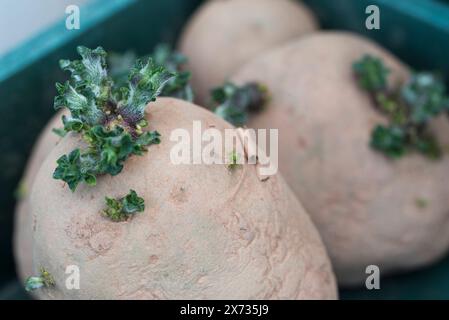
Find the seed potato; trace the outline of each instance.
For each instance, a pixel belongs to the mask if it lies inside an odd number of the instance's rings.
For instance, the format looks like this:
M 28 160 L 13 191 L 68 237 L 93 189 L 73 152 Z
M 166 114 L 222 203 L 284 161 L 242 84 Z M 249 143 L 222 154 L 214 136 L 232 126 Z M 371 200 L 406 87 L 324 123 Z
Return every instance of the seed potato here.
M 409 69 L 389 53 L 371 41 L 354 34 L 338 32 L 325 32 L 314 34 L 270 52 L 252 61 L 239 70 L 232 78 L 237 83 L 259 81 L 269 88 L 271 99 L 265 110 L 249 119 L 249 128 L 279 128 L 279 151 L 280 171 L 312 217 L 327 247 L 339 282 L 343 285 L 363 285 L 366 278 L 365 269 L 368 265 L 378 265 L 382 275 L 427 265 L 440 257 L 447 251 L 449 244 L 449 186 L 447 179 L 449 168 L 449 156 L 445 155 L 441 160 L 433 161 L 417 154 L 411 154 L 395 161 L 370 148 L 370 135 L 375 125 L 386 123 L 386 118 L 375 108 L 366 92 L 359 88 L 354 78 L 351 64 L 366 54 L 380 57 L 391 70 L 391 84 L 409 77 Z M 446 119 L 438 119 L 432 129 L 441 142 L 447 144 L 449 128 Z
M 118 176 L 102 176 L 95 187 L 80 186 L 73 194 L 65 184 L 52 178 L 56 160 L 60 155 L 65 154 L 81 144 L 79 138 L 69 134 L 51 152 L 39 171 L 31 195 L 34 247 L 34 272 L 43 267 L 53 275 L 57 286 L 36 291 L 41 299 L 274 299 L 333 299 L 337 297 L 335 281 L 325 249 L 314 226 L 298 201 L 279 175 L 273 176 L 266 181 L 259 181 L 255 165 L 243 165 L 230 171 L 226 165 L 173 165 L 170 159 L 170 150 L 176 142 L 169 140 L 173 129 L 184 128 L 191 133 L 193 120 L 201 121 L 203 129 L 213 126 L 221 131 L 231 126 L 208 111 L 187 102 L 171 98 L 159 98 L 151 107 L 146 117 L 152 130 L 158 130 L 162 136 L 161 144 L 151 146 L 145 156 L 131 156 Z M 103 208 L 105 195 L 113 197 L 122 196 L 132 187 L 145 201 L 145 211 L 124 222 L 113 222 L 99 214 Z M 80 290 L 68 290 L 65 285 L 67 276 L 65 270 L 68 265 L 78 266 L 80 273 Z
M 181 37 L 179 49 L 190 59 L 186 69 L 192 71 L 192 86 L 196 95 L 197 102 L 201 105 L 208 105 L 209 90 L 220 85 L 232 75 L 241 66 L 255 56 L 274 47 L 311 32 L 317 29 L 317 23 L 312 13 L 304 5 L 297 1 L 287 0 L 212 0 L 205 3 L 194 15 L 188 23 Z

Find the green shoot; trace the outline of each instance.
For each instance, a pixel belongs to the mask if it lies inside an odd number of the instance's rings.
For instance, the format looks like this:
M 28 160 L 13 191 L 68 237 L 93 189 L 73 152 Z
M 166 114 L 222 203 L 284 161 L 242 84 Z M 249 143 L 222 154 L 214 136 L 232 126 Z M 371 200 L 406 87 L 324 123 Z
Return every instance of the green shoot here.
M 255 83 L 249 83 L 242 86 L 238 86 L 232 83 L 228 82 L 222 86 L 214 89 L 211 92 L 212 101 L 215 107 L 215 114 L 227 121 L 236 126 L 243 126 L 247 122 L 249 113 L 253 112 L 257 112 L 261 110 L 268 99 L 267 89 L 262 85 Z
M 73 192 L 81 182 L 92 186 L 96 184 L 97 177 L 105 174 L 116 175 L 121 172 L 125 161 L 132 155 L 142 155 L 148 146 L 160 143 L 160 135 L 155 131 L 142 131 L 148 123 L 143 119 L 147 104 L 155 100 L 161 93 L 169 81 L 176 77 L 175 73 L 170 72 L 163 67 L 155 65 L 151 59 L 137 60 L 130 72 L 125 86 L 117 88 L 108 73 L 106 62 L 106 52 L 100 47 L 93 50 L 83 47 L 77 47 L 82 60 L 61 60 L 60 64 L 62 69 L 71 72 L 71 79 L 63 84 L 56 84 L 58 94 L 54 104 L 56 109 L 65 108 L 69 109 L 71 115 L 62 117 L 64 134 L 68 132 L 74 132 L 81 135 L 88 148 L 73 150 L 70 154 L 61 156 L 57 162 L 57 166 L 52 177 L 65 181 Z
M 144 211 L 145 207 L 144 203 L 144 199 L 138 196 L 134 190 L 130 190 L 130 191 L 125 197 L 118 199 L 111 198 L 107 197 L 105 199 L 107 208 L 101 213 L 106 217 L 115 222 L 125 221 L 135 213 Z
M 40 275 L 38 276 L 31 276 L 26 279 L 25 286 L 25 290 L 27 291 L 31 291 L 45 287 L 51 287 L 55 285 L 55 282 L 52 276 L 45 268 L 41 268 L 40 271 Z
M 428 128 L 429 121 L 449 110 L 449 99 L 443 81 L 434 74 L 426 72 L 415 73 L 407 82 L 396 88 L 389 90 L 387 78 L 390 71 L 380 59 L 368 55 L 353 64 L 353 70 L 361 88 L 365 89 L 371 96 L 378 109 L 388 117 L 390 123 L 386 126 L 379 125 L 372 131 L 371 146 L 391 158 L 399 158 L 412 151 L 416 151 L 432 159 L 438 159 L 442 153 L 440 145 Z

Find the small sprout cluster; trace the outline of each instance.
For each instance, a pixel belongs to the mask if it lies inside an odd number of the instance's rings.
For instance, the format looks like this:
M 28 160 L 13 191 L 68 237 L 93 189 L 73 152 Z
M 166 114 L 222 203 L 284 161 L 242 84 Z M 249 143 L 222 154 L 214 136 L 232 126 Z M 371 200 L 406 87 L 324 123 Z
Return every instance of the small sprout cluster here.
M 134 190 L 130 190 L 130 191 L 124 198 L 117 199 L 106 197 L 105 200 L 107 208 L 102 212 L 103 216 L 104 216 L 115 222 L 125 221 L 135 213 L 144 211 L 145 207 L 144 203 L 144 199 L 138 196 Z
M 182 69 L 183 67 L 188 61 L 187 57 L 180 53 L 172 50 L 168 44 L 159 44 L 155 49 L 151 56 L 156 64 L 165 67 L 169 71 L 177 74 L 177 77 L 171 79 L 164 88 L 162 96 L 172 97 L 192 102 L 194 98 L 192 89 L 190 85 L 191 73 Z
M 152 54 L 143 59 L 152 58 L 154 65 L 163 67 L 170 72 L 178 74 L 177 76 L 169 80 L 161 92 L 161 96 L 172 97 L 192 102 L 194 98 L 193 92 L 190 85 L 191 73 L 183 70 L 183 66 L 187 63 L 187 58 L 182 54 L 171 49 L 171 47 L 167 44 L 158 44 Z M 111 76 L 114 81 L 116 86 L 122 86 L 126 84 L 128 71 L 137 59 L 136 53 L 129 51 L 123 54 L 111 54 L 108 60 L 110 67 L 110 72 Z
M 64 128 L 53 128 L 52 131 L 53 133 L 62 138 L 66 136 L 67 132 Z
M 415 201 L 416 206 L 420 209 L 424 209 L 428 207 L 429 203 L 427 202 L 429 201 L 423 198 L 417 198 Z
M 25 290 L 27 291 L 31 291 L 44 287 L 51 287 L 55 285 L 55 282 L 52 276 L 45 268 L 41 268 L 40 271 L 40 275 L 38 276 L 31 276 L 26 279 L 25 286 Z
M 257 83 L 248 83 L 242 86 L 238 86 L 232 83 L 228 82 L 223 85 L 223 86 L 216 88 L 211 91 L 212 101 L 215 107 L 215 114 L 227 121 L 236 126 L 243 126 L 247 122 L 249 112 L 257 112 L 261 110 L 268 99 L 268 93 L 265 87 Z
M 156 66 L 150 58 L 145 60 L 137 60 L 129 73 L 126 85 L 117 88 L 108 73 L 106 62 L 106 52 L 100 47 L 93 50 L 83 47 L 77 47 L 81 60 L 61 60 L 60 65 L 62 69 L 71 73 L 71 79 L 63 84 L 56 84 L 58 95 L 55 99 L 54 105 L 56 109 L 66 107 L 70 112 L 70 116 L 62 116 L 64 131 L 60 135 L 70 132 L 78 134 L 82 137 L 87 146 L 84 150 L 77 149 L 57 159 L 57 167 L 52 176 L 56 179 L 60 179 L 66 182 L 73 192 L 80 183 L 84 182 L 89 185 L 95 185 L 97 176 L 105 174 L 116 175 L 121 172 L 124 162 L 132 155 L 142 155 L 147 146 L 160 143 L 160 134 L 156 131 L 143 131 L 148 124 L 144 117 L 147 104 L 157 98 L 170 80 L 176 78 L 175 74 L 160 66 Z
M 430 120 L 449 110 L 449 98 L 444 84 L 441 79 L 434 74 L 427 72 L 414 73 L 409 80 L 396 88 L 390 89 L 388 85 L 388 77 L 390 70 L 384 65 L 383 60 L 367 55 L 353 64 L 353 70 L 358 80 L 359 86 L 368 92 L 379 110 L 388 116 L 389 125 L 377 125 L 372 132 L 371 146 L 391 158 L 399 158 L 411 151 L 416 151 L 430 158 L 435 159 L 440 157 L 442 152 L 437 140 L 429 130 L 428 125 Z
M 24 180 L 21 180 L 16 188 L 16 189 L 14 192 L 14 196 L 16 200 L 21 200 L 25 198 L 26 197 L 28 193 L 28 189 L 26 184 Z
M 229 156 L 229 160 L 228 169 L 231 171 L 235 170 L 239 165 L 239 156 L 236 151 L 233 151 Z

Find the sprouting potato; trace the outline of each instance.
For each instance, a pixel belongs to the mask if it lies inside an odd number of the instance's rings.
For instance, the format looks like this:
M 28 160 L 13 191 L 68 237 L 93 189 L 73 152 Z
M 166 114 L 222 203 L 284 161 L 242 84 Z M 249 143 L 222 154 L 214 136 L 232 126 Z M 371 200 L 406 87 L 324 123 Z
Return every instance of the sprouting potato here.
M 170 150 L 176 142 L 169 139 L 174 129 L 185 129 L 192 134 L 192 121 L 199 120 L 203 129 L 214 127 L 222 132 L 233 127 L 205 109 L 175 98 L 159 98 L 150 104 L 145 117 L 151 127 L 161 134 L 161 143 L 151 146 L 145 154 L 131 157 L 126 163 L 121 173 L 115 176 L 106 175 L 97 177 L 96 186 L 79 185 L 73 193 L 66 184 L 52 178 L 56 160 L 74 148 L 84 146 L 78 135 L 69 134 L 51 151 L 37 174 L 31 195 L 34 247 L 34 274 L 43 266 L 52 275 L 55 285 L 35 292 L 42 299 L 238 299 L 333 299 L 337 297 L 334 278 L 327 255 L 318 233 L 301 205 L 279 175 L 275 175 L 264 181 L 258 178 L 255 165 L 244 164 L 232 170 L 225 165 L 174 165 L 170 159 Z M 111 221 L 100 214 L 103 209 L 105 195 L 116 197 L 123 195 L 132 187 L 145 201 L 145 210 L 124 222 Z M 75 265 L 80 270 L 80 290 L 66 289 L 66 267 Z
M 206 106 L 208 102 L 209 90 L 216 86 L 220 85 L 226 80 L 246 62 L 267 50 L 313 31 L 317 29 L 317 23 L 312 13 L 302 4 L 298 1 L 288 0 L 213 0 L 207 2 L 196 12 L 187 25 L 181 37 L 180 50 L 189 58 L 188 69 L 192 71 L 192 84 L 196 97 L 196 101 L 200 104 Z
M 399 159 L 390 159 L 370 146 L 371 134 L 375 125 L 387 123 L 387 119 L 374 105 L 368 94 L 358 86 L 353 71 L 353 63 L 367 54 L 381 58 L 390 70 L 390 84 L 394 85 L 410 77 L 408 68 L 389 53 L 374 43 L 354 34 L 335 32 L 324 32 L 315 34 L 272 51 L 246 64 L 231 78 L 235 83 L 258 82 L 268 87 L 271 99 L 263 111 L 251 117 L 247 126 L 257 128 L 279 128 L 279 151 L 280 171 L 307 210 L 322 236 L 331 258 L 340 285 L 363 285 L 367 275 L 365 271 L 368 265 L 378 266 L 382 275 L 427 265 L 442 256 L 449 248 L 449 186 L 447 179 L 449 168 L 449 156 L 445 155 L 440 160 L 430 160 L 419 153 L 411 153 Z M 446 118 L 438 118 L 430 128 L 443 144 L 447 142 L 449 127 Z

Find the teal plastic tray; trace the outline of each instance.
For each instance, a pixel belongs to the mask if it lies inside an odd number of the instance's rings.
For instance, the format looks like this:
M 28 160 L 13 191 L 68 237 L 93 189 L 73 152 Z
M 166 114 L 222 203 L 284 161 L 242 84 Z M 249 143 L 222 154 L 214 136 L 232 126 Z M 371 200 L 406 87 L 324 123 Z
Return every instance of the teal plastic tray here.
M 201 0 L 96 0 L 81 8 L 81 30 L 69 31 L 65 29 L 65 21 L 61 21 L 0 59 L 0 151 L 0 235 L 0 299 L 14 298 L 18 299 L 26 297 L 15 277 L 11 246 L 14 193 L 35 138 L 53 112 L 51 106 L 55 94 L 54 83 L 65 79 L 58 67 L 59 58 L 75 58 L 75 47 L 80 44 L 92 47 L 101 45 L 108 50 L 121 51 L 132 49 L 141 54 L 150 52 L 155 44 L 162 41 L 175 43 L 180 29 Z M 449 6 L 443 0 L 304 0 L 315 12 L 325 28 L 352 30 L 372 38 L 391 50 L 416 69 L 433 69 L 443 71 L 448 79 L 449 69 Z M 381 290 L 341 290 L 341 298 L 398 299 L 449 299 L 449 257 L 441 262 L 422 270 L 381 280 Z M 379 5 L 381 12 L 381 29 L 373 31 L 365 30 L 365 7 L 371 4 Z
M 303 0 L 315 12 L 324 28 L 350 30 L 364 35 L 375 40 L 393 52 L 414 69 L 437 70 L 443 72 L 447 80 L 449 71 L 449 0 L 324 0 Z M 365 10 L 368 5 L 377 5 L 380 10 L 381 21 L 379 30 L 368 30 L 365 26 L 366 15 Z

